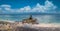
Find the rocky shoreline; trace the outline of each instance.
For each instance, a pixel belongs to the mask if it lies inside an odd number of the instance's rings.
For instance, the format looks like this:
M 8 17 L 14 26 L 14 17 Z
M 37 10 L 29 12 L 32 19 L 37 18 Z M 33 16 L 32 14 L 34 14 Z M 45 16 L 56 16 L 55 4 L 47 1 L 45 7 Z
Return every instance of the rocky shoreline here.
M 39 29 L 27 28 L 21 27 L 17 27 L 15 31 L 60 31 L 60 28 L 56 28 L 50 27 L 52 28 L 48 27 L 40 27 Z

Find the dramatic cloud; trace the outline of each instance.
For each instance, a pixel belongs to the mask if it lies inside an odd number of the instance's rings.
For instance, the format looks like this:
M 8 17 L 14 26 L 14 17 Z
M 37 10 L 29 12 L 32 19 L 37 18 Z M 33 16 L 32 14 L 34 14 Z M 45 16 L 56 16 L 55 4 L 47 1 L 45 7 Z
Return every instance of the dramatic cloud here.
M 22 8 L 18 9 L 12 9 L 10 5 L 0 5 L 0 13 L 21 13 L 28 12 L 26 13 L 33 12 L 37 12 L 42 13 L 40 12 L 44 13 L 49 12 L 53 12 L 57 7 L 51 2 L 47 0 L 46 0 L 44 5 L 40 5 L 38 2 L 37 5 L 35 7 L 31 8 L 30 6 L 26 6 Z
M 45 0 L 45 5 L 39 5 L 41 4 L 37 3 L 36 7 L 33 8 L 34 11 L 42 12 L 46 12 L 51 10 L 55 10 L 56 8 L 56 7 L 52 2 L 46 1 Z

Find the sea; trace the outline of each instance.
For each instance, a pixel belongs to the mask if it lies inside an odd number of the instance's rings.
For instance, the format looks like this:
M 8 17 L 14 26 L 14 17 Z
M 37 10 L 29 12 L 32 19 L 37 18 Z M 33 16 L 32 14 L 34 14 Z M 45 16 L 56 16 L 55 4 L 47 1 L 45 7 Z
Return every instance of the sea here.
M 53 23 L 60 24 L 60 15 L 32 15 L 32 18 L 37 19 L 38 22 L 41 23 Z M 29 15 L 25 15 L 16 14 L 12 15 L 0 15 L 0 21 L 7 21 L 5 20 L 12 21 L 24 21 L 22 20 L 27 19 L 31 16 Z

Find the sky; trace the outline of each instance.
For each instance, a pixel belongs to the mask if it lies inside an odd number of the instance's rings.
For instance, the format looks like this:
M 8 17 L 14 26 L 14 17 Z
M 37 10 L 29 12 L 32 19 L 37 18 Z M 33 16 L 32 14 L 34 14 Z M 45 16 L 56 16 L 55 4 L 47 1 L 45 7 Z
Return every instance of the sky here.
M 60 13 L 60 3 L 59 5 L 60 1 L 60 0 L 0 0 L 0 14 L 14 14 L 27 13 Z

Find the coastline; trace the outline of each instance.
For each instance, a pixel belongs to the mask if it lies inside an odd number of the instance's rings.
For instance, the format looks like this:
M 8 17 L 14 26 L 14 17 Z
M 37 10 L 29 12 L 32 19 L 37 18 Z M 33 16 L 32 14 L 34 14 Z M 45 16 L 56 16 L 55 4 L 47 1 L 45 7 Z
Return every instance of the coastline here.
M 9 23 L 5 24 L 0 24 L 0 30 L 6 30 L 10 31 L 8 30 L 13 31 L 40 31 L 41 30 L 45 31 L 49 30 L 47 31 L 51 30 L 52 31 L 53 30 L 58 31 L 56 30 L 60 30 L 60 25 L 58 24 L 48 24 L 44 23 L 34 24 L 29 23 L 31 24 L 25 23 L 24 24 L 21 22 L 13 22 L 13 24 L 11 20 L 10 22 L 8 21 L 2 21 L 6 23 L 7 22 Z

